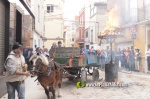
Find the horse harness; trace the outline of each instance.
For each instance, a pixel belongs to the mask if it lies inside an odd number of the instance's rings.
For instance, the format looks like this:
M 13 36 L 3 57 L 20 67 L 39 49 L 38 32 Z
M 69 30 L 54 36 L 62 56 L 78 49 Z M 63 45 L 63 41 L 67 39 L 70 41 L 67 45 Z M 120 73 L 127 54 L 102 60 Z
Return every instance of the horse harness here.
M 60 67 L 58 66 L 60 65 L 55 62 L 53 61 L 55 60 L 51 60 L 49 63 L 48 67 L 47 65 L 48 70 L 49 71 L 45 73 L 44 71 L 44 73 L 39 71 L 37 71 L 38 73 L 38 75 L 42 75 L 49 76 L 51 75 L 52 71 L 54 71 L 56 67 Z M 38 65 L 44 65 L 43 63 L 39 63 Z M 41 66 L 41 67 L 42 67 L 43 66 Z M 56 70 L 56 72 L 57 72 L 57 71 Z

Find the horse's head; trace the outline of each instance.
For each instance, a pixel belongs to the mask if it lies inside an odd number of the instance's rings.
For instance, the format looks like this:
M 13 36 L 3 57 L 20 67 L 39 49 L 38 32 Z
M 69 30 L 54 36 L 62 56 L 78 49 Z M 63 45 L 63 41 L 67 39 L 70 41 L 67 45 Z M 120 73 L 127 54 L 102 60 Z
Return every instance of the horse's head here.
M 32 62 L 32 65 L 35 66 L 36 64 L 35 65 L 37 58 L 38 60 L 38 55 L 36 54 L 34 54 L 30 57 L 29 62 Z
M 39 55 L 35 54 L 31 56 L 29 60 L 30 63 L 31 61 L 33 66 L 32 70 L 33 72 L 32 73 L 36 73 L 34 72 L 38 70 L 35 69 L 39 68 L 40 63 L 41 64 L 48 65 L 49 63 L 47 58 L 42 54 Z M 35 74 L 33 74 L 33 75 L 34 75 Z

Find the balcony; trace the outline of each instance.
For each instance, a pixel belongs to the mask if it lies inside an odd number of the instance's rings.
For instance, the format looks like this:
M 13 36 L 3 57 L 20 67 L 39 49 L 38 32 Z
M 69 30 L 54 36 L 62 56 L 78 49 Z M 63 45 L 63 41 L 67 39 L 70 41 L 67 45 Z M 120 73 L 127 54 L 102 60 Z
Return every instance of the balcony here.
M 150 4 L 149 4 L 145 6 L 145 20 L 149 20 L 150 18 Z
M 125 12 L 125 18 L 124 16 L 125 20 L 124 18 L 124 24 L 128 24 L 137 23 L 138 19 L 138 9 L 137 8 L 134 8 L 130 9 L 126 11 Z
M 145 6 L 146 7 L 138 9 L 138 20 L 139 24 L 149 24 L 150 22 L 150 4 L 149 4 L 145 5 Z
M 80 24 L 78 25 L 80 28 L 84 28 L 84 24 Z
M 144 21 L 145 19 L 145 13 L 144 15 L 145 11 L 144 13 L 144 8 L 139 8 L 138 11 L 138 22 Z

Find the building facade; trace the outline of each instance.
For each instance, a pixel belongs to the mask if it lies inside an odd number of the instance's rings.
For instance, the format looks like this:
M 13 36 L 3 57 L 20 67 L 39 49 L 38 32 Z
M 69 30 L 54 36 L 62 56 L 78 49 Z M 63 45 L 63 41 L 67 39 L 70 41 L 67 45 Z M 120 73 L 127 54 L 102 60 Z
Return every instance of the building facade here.
M 107 12 L 107 3 L 105 2 L 97 2 L 95 3 L 90 5 L 90 29 L 89 27 L 90 33 L 90 48 L 93 47 L 95 48 L 93 49 L 106 49 L 106 45 L 108 44 L 104 44 L 100 46 L 99 47 L 100 41 L 98 38 L 98 34 L 99 35 L 101 31 L 103 31 L 106 26 L 106 22 L 107 18 L 106 14 Z
M 63 42 L 64 23 L 63 16 L 63 7 L 64 1 L 62 0 L 45 0 L 44 4 L 45 8 L 45 12 L 44 15 L 45 13 L 44 22 L 45 31 L 44 34 L 45 32 L 44 36 L 45 36 L 47 40 L 48 41 L 44 42 L 44 46 L 49 49 L 52 46 L 53 42 L 58 43 L 56 42 L 61 41 Z
M 31 37 L 31 44 L 33 45 L 30 45 L 34 48 L 39 47 L 43 48 L 44 44 L 43 46 L 44 31 L 44 15 L 45 11 L 44 6 L 44 1 L 42 0 L 32 0 L 31 5 L 31 9 L 35 17 L 34 24 L 35 22 L 34 27 L 34 29 L 32 34 Z
M 76 30 L 77 31 L 76 34 L 76 43 L 79 44 L 80 48 L 84 48 L 84 38 L 85 30 L 84 32 L 85 28 L 85 8 L 82 8 L 80 12 L 79 13 L 79 18 L 78 23 L 79 21 L 78 25 L 79 24 Z
M 33 47 L 33 44 L 31 42 L 31 38 L 33 31 L 32 21 L 33 21 L 31 16 L 29 15 L 23 15 L 23 22 L 22 35 L 22 43 L 24 47 Z
M 0 2 L 0 56 L 1 54 L 0 63 L 0 76 L 2 73 L 4 68 L 3 64 L 5 59 L 7 56 L 9 52 L 9 28 L 10 18 L 9 20 L 10 16 L 9 17 L 10 13 L 10 3 L 8 1 L 2 0 Z
M 84 41 L 85 43 L 84 42 L 84 47 L 85 49 L 89 49 L 90 47 L 90 39 L 91 41 L 90 34 L 90 4 L 85 4 L 84 9 L 85 7 L 85 30 L 84 39 L 85 37 Z
M 108 10 L 110 14 L 113 10 L 115 14 L 116 13 L 118 13 L 113 15 L 115 16 L 110 16 L 111 18 L 115 17 L 116 21 L 115 22 L 111 22 L 113 26 L 117 26 L 121 28 L 121 34 L 125 35 L 124 36 L 123 38 L 118 38 L 115 42 L 115 48 L 118 49 L 127 49 L 129 46 L 129 48 L 134 50 L 136 48 L 140 49 L 141 56 L 140 67 L 140 71 L 143 72 L 147 72 L 147 58 L 145 52 L 146 54 L 147 47 L 150 43 L 149 36 L 150 36 L 149 29 L 149 23 L 150 25 L 149 16 L 150 16 L 149 11 L 149 6 L 150 2 L 147 0 L 113 0 L 109 0 L 108 3 Z

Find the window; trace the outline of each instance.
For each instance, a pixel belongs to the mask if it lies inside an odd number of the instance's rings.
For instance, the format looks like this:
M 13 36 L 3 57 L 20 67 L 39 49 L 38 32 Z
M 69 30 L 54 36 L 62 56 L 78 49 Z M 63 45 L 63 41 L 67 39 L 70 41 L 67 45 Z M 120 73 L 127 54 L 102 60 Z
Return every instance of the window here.
M 84 37 L 84 29 L 81 29 L 81 39 L 85 38 Z
M 40 22 L 40 6 L 38 4 L 38 22 Z
M 35 48 L 37 47 L 36 42 L 36 40 L 34 40 Z
M 40 39 L 38 39 L 38 47 L 40 47 Z
M 86 38 L 88 38 L 88 29 L 86 32 Z
M 86 49 L 89 49 L 89 45 L 86 45 Z
M 74 30 L 74 23 L 72 23 L 72 30 Z
M 74 38 L 72 38 L 72 42 L 74 42 Z
M 106 49 L 109 50 L 109 46 L 107 46 Z
M 30 8 L 31 6 L 31 0 L 27 0 L 27 4 L 28 4 Z
M 93 30 L 91 30 L 91 42 L 93 42 Z
M 53 13 L 54 11 L 54 5 L 47 5 L 47 13 Z
M 82 17 L 80 15 L 80 24 L 82 24 Z

